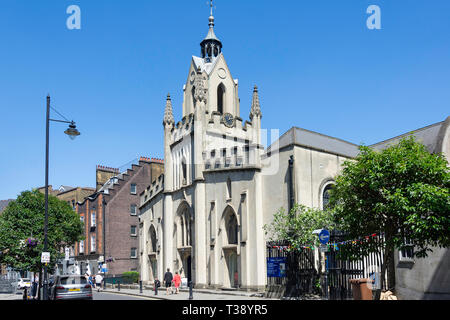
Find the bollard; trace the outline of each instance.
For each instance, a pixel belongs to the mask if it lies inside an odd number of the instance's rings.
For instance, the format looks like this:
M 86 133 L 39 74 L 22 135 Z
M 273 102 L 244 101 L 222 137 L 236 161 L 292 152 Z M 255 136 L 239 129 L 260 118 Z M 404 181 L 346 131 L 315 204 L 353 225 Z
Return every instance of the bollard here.
M 193 300 L 193 284 L 191 280 L 189 283 L 189 300 Z
M 23 296 L 23 300 L 28 300 L 27 289 L 25 286 Z
M 118 291 L 120 291 L 120 281 L 118 281 Z
M 141 295 L 143 292 L 142 280 L 140 280 L 139 282 L 140 290 Z

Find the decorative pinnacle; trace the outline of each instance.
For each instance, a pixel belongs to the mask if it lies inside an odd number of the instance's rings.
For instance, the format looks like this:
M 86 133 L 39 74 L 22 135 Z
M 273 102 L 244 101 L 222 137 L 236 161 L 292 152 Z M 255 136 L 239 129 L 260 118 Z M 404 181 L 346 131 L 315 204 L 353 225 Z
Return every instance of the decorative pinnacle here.
M 170 94 L 168 94 L 167 97 L 165 110 L 163 122 L 164 125 L 169 124 L 167 125 L 172 125 L 175 123 L 173 115 L 173 111 L 171 99 Z
M 263 117 L 262 116 L 258 92 L 258 89 L 256 85 L 254 86 L 252 103 L 251 107 L 250 118 L 251 119 L 255 116 Z

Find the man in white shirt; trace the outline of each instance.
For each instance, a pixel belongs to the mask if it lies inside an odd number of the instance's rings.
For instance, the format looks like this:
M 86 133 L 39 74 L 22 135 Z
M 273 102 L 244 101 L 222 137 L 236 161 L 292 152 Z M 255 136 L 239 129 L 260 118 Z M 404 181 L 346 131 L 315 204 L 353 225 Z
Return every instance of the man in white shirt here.
M 99 292 L 101 288 L 102 284 L 103 278 L 101 274 L 97 274 L 95 277 L 96 286 L 98 291 Z

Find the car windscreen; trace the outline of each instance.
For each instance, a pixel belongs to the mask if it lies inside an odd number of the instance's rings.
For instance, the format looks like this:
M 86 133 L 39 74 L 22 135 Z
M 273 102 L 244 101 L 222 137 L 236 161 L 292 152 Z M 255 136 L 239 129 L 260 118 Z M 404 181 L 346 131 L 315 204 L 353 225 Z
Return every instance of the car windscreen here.
M 79 284 L 86 284 L 87 282 L 86 278 L 84 277 L 80 277 L 68 276 L 66 277 L 61 277 L 60 280 L 60 284 L 64 285 Z
M 22 281 L 25 282 L 30 282 L 30 279 L 26 278 L 23 278 Z

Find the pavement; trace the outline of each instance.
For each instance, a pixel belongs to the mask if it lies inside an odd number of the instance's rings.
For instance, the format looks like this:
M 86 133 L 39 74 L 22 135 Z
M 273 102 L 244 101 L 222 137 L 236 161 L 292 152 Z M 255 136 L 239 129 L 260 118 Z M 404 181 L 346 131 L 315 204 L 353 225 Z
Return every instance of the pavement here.
M 6 294 L 4 293 L 0 293 L 0 299 L 1 301 L 6 300 L 22 300 L 23 298 L 23 293 L 21 292 L 16 293 L 18 294 L 10 293 Z
M 205 289 L 193 289 L 193 300 L 275 300 L 271 299 L 265 298 L 262 293 L 250 292 L 234 290 L 232 291 Z M 158 295 L 155 295 L 154 289 L 146 288 L 143 289 L 142 294 L 138 288 L 127 288 L 121 287 L 120 291 L 116 288 L 109 288 L 100 291 L 105 294 L 109 293 L 148 298 L 162 300 L 189 300 L 189 292 L 188 288 L 180 288 L 179 294 L 166 294 L 165 288 L 158 290 Z M 6 294 L 0 294 L 0 300 L 22 300 L 23 293 L 21 292 Z
M 261 300 L 281 300 L 277 299 L 264 297 L 263 293 L 249 292 L 236 290 L 230 291 L 224 290 L 202 289 L 193 289 L 193 300 Z M 189 292 L 188 288 L 181 288 L 179 294 L 166 294 L 165 288 L 158 290 L 158 296 L 151 288 L 144 288 L 141 294 L 138 288 L 125 288 L 121 287 L 120 291 L 116 288 L 108 288 L 100 291 L 105 294 L 111 293 L 114 294 L 120 294 L 126 296 L 131 296 L 161 300 L 174 300 L 185 301 L 189 300 Z M 15 294 L 0 294 L 0 300 L 22 300 L 22 293 L 21 291 Z M 312 296 L 304 297 L 300 300 L 321 300 L 321 297 L 310 295 Z M 103 294 L 99 300 L 105 299 Z
M 206 289 L 193 289 L 193 300 L 276 300 L 274 299 L 269 299 L 264 297 L 262 293 L 249 292 L 243 291 L 230 291 Z M 143 289 L 141 294 L 139 289 L 120 288 L 120 292 L 117 288 L 107 288 L 102 292 L 109 293 L 131 295 L 163 300 L 189 300 L 189 289 L 180 289 L 179 294 L 166 294 L 165 288 L 158 290 L 158 295 L 155 295 L 155 291 L 148 289 Z

